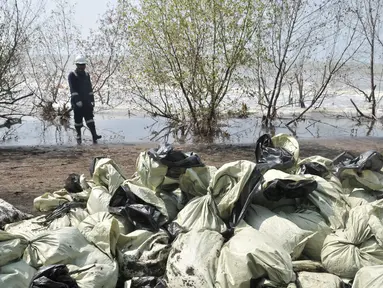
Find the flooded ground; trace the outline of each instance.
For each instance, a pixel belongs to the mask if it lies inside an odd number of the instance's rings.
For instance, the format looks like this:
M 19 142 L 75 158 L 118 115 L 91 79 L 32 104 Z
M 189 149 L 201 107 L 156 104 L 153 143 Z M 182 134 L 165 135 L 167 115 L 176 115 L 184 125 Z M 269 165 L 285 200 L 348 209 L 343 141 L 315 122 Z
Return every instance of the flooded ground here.
M 254 143 L 259 136 L 267 132 L 271 134 L 286 133 L 301 139 L 322 138 L 375 137 L 383 137 L 382 123 L 378 121 L 361 123 L 347 119 L 326 118 L 323 115 L 302 121 L 289 129 L 283 124 L 289 121 L 285 119 L 277 120 L 274 127 L 268 130 L 263 129 L 259 118 L 251 117 L 244 119 L 231 119 L 220 123 L 222 132 L 210 141 L 216 144 L 239 144 Z M 202 141 L 194 138 L 189 134 L 184 135 L 180 132 L 167 127 L 165 119 L 155 119 L 143 116 L 130 116 L 114 114 L 109 112 L 97 114 L 95 118 L 97 130 L 103 137 L 99 144 L 120 144 L 133 143 L 138 144 L 152 142 L 162 143 L 166 141 L 170 143 L 188 144 Z M 23 123 L 12 126 L 11 129 L 0 128 L 0 146 L 48 146 L 55 145 L 70 146 L 75 145 L 75 134 L 71 118 L 68 127 L 51 124 L 35 118 L 23 118 Z M 84 143 L 91 143 L 91 136 L 89 130 L 84 127 Z

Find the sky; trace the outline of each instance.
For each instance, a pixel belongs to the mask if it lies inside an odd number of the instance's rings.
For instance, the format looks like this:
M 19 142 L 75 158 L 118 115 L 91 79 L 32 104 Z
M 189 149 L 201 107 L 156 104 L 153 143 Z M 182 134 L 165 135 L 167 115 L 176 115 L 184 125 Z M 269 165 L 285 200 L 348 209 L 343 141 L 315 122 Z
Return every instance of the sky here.
M 81 27 L 81 32 L 83 36 L 88 35 L 90 28 L 97 29 L 97 20 L 107 9 L 109 5 L 115 6 L 119 0 L 67 0 L 69 5 L 75 5 L 75 23 Z

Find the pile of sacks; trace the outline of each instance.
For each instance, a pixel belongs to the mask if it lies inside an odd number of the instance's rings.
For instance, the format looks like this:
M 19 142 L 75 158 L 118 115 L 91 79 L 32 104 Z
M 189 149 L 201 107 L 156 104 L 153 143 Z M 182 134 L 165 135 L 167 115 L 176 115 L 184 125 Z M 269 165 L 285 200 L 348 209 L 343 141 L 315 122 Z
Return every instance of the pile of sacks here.
M 303 159 L 299 157 L 299 145 L 295 138 L 282 134 L 271 137 L 266 134 L 259 138 L 256 144 L 254 161 L 240 160 L 224 164 L 221 168 L 205 165 L 197 154 L 179 151 L 168 145 L 142 152 L 136 162 L 136 173 L 128 179 L 112 159 L 100 157 L 93 159 L 90 171 L 91 178 L 76 174 L 70 174 L 63 189 L 52 193 L 46 193 L 34 200 L 34 208 L 45 214 L 37 217 L 23 213 L 4 201 L 0 203 L 0 287 L 82 287 L 86 288 L 145 287 L 316 287 L 339 288 L 383 287 L 383 202 L 381 198 L 383 190 L 383 156 L 374 150 L 358 156 L 343 153 L 334 159 L 314 156 Z

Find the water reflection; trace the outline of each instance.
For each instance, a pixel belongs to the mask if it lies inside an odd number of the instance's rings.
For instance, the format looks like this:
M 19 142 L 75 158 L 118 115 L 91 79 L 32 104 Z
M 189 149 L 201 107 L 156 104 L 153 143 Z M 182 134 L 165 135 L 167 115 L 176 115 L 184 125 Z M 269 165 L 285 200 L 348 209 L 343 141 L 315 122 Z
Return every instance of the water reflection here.
M 99 115 L 95 117 L 97 129 L 103 136 L 99 144 L 140 143 L 153 142 L 162 143 L 166 142 L 180 144 L 201 142 L 208 143 L 226 143 L 230 144 L 247 143 L 254 143 L 262 134 L 267 133 L 273 135 L 284 133 L 300 138 L 328 138 L 351 137 L 383 137 L 382 123 L 380 121 L 356 122 L 349 119 L 307 119 L 293 124 L 289 127 L 285 126 L 286 120 L 275 121 L 274 125 L 266 127 L 262 125 L 262 120 L 257 118 L 235 119 L 230 119 L 220 122 L 215 134 L 209 138 L 194 137 L 190 126 L 184 125 L 171 125 L 163 119 L 140 116 L 121 116 Z M 0 140 L 2 146 L 25 146 L 48 145 L 76 145 L 75 136 L 75 131 L 71 122 L 61 123 L 48 122 L 29 117 L 23 120 L 22 124 L 16 124 L 9 128 L 0 128 Z M 85 127 L 83 131 L 84 144 L 91 144 L 91 132 Z

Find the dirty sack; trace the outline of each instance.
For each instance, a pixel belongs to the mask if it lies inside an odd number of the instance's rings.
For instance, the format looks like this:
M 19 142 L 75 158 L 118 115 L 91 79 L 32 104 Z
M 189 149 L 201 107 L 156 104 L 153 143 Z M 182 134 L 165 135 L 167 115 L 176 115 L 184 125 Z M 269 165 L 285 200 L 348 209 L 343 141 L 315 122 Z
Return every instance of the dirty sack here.
M 331 233 L 332 233 L 332 229 L 327 225 L 325 219 L 317 212 L 312 210 L 304 209 L 300 209 L 293 213 L 286 213 L 282 211 L 278 213 L 279 216 L 291 221 L 295 224 L 301 229 L 307 231 L 316 232 L 308 240 L 303 250 L 303 254 L 307 256 L 308 258 L 313 260 L 320 261 L 321 259 L 321 252 L 325 238 Z
M 156 233 L 145 230 L 136 230 L 126 235 L 120 235 L 117 245 L 117 258 L 121 275 L 128 279 L 133 277 L 154 276 L 162 276 L 165 272 L 166 264 L 171 247 L 168 234 L 164 230 L 160 230 Z
M 383 174 L 382 170 L 383 164 L 383 156 L 379 153 L 375 151 L 368 151 L 352 159 L 351 157 L 339 157 L 339 159 L 336 166 L 337 170 L 337 175 L 342 182 L 343 187 L 348 188 L 364 188 L 370 190 L 383 190 Z
M 249 288 L 252 280 L 266 277 L 275 283 L 287 286 L 287 284 L 295 280 L 295 276 L 292 266 L 291 257 L 285 250 L 266 235 L 256 230 L 247 224 L 242 220 L 240 224 L 235 229 L 235 235 L 227 242 L 223 246 L 219 257 L 216 278 L 215 287 L 220 288 Z
M 37 270 L 27 264 L 24 260 L 20 260 L 15 262 L 11 262 L 6 265 L 0 267 L 0 287 L 8 288 L 25 288 L 29 286 Z
M 24 237 L 20 235 L 16 235 L 3 231 L 0 230 L 0 267 L 9 263 L 12 261 L 16 260 L 21 258 L 27 246 L 27 241 Z
M 344 278 L 353 278 L 359 269 L 368 266 L 379 265 L 383 265 L 383 227 L 382 223 L 383 215 L 383 201 L 377 202 L 356 207 L 350 210 L 350 214 L 346 224 L 345 229 L 337 230 L 333 233 L 327 236 L 324 242 L 321 255 L 323 265 L 329 272 Z
M 217 172 L 217 168 L 213 166 L 209 166 L 205 165 L 207 166 L 200 167 L 187 168 L 184 174 L 181 175 L 179 179 L 179 186 L 182 191 L 191 197 L 196 196 L 203 196 L 207 194 L 209 184 L 213 176 Z
M 47 212 L 55 210 L 59 206 L 71 202 L 82 202 L 86 203 L 89 197 L 90 193 L 90 187 L 88 190 L 84 190 L 78 193 L 69 193 L 66 189 L 62 189 L 55 191 L 51 193 L 45 193 L 42 195 L 35 198 L 33 202 L 34 210 L 42 212 Z
M 203 167 L 204 165 L 198 155 L 192 152 L 186 153 L 178 150 L 174 150 L 171 145 L 166 144 L 155 149 L 151 149 L 140 153 L 136 161 L 136 174 L 140 179 L 144 186 L 154 191 L 164 191 L 169 192 L 173 191 L 179 187 L 179 179 L 181 175 L 185 173 L 186 169 L 194 167 Z
M 98 158 L 94 163 L 92 178 L 95 186 L 102 186 L 108 189 L 108 193 L 112 196 L 114 193 L 126 179 L 122 171 L 119 166 L 112 159 L 108 158 Z
M 28 243 L 24 253 L 23 258 L 28 264 L 37 269 L 45 266 L 59 264 L 66 264 L 70 272 L 73 279 L 75 279 L 79 287 L 86 288 L 115 288 L 118 277 L 118 266 L 116 262 L 96 247 L 87 241 L 78 229 L 73 227 L 68 227 L 53 231 L 46 231 L 38 235 Z
M 18 209 L 9 203 L 5 201 L 2 199 L 0 199 L 0 229 L 4 229 L 4 226 L 7 224 L 12 223 L 23 220 L 32 218 L 34 216 L 33 215 L 26 213 L 23 212 Z
M 168 287 L 209 287 L 214 288 L 215 279 L 218 263 L 218 259 L 224 240 L 224 238 L 218 232 L 209 230 L 193 230 L 184 234 L 180 234 L 173 243 L 166 266 L 166 276 Z
M 202 230 L 206 229 L 216 231 L 219 233 L 224 233 L 227 229 L 226 225 L 222 219 L 218 216 L 219 214 L 216 204 L 211 194 L 209 194 L 200 197 L 196 197 L 187 204 L 178 214 L 175 222 L 187 231 L 194 230 Z
M 292 222 L 276 214 L 264 207 L 252 204 L 249 208 L 244 219 L 251 226 L 263 234 L 267 235 L 272 241 L 282 247 L 291 256 L 292 260 L 298 259 L 310 238 L 318 232 L 307 231 L 300 228 Z
M 123 183 L 112 198 L 109 205 L 109 211 L 113 214 L 128 218 L 137 229 L 146 229 L 152 231 L 156 231 L 167 222 L 174 220 L 178 212 L 178 201 L 177 197 L 174 193 L 156 192 L 135 182 L 134 183 L 129 180 Z
M 230 218 L 232 211 L 244 188 L 253 175 L 253 171 L 257 165 L 253 162 L 245 160 L 239 160 L 222 165 L 212 177 L 208 190 L 213 197 L 219 211 L 219 215 L 224 221 Z
M 75 280 L 70 276 L 69 271 L 66 265 L 62 264 L 53 265 L 47 266 L 40 268 L 34 276 L 30 285 L 29 284 L 29 288 L 54 288 L 58 287 L 63 288 L 79 288 Z
M 270 169 L 274 169 L 288 171 L 294 168 L 299 157 L 299 145 L 295 138 L 290 136 L 286 134 L 279 134 L 272 137 L 268 134 L 264 134 L 256 141 L 255 155 L 257 166 L 263 173 Z
M 366 288 L 364 287 L 373 288 L 379 288 L 383 287 L 383 265 L 377 265 L 375 266 L 370 266 L 361 268 L 356 274 L 355 277 L 353 281 L 352 288 Z
M 342 279 L 335 275 L 327 273 L 319 273 L 302 271 L 298 273 L 297 282 L 298 283 L 298 287 L 305 288 L 321 287 L 332 288 L 344 288 L 345 284 L 343 283 Z

